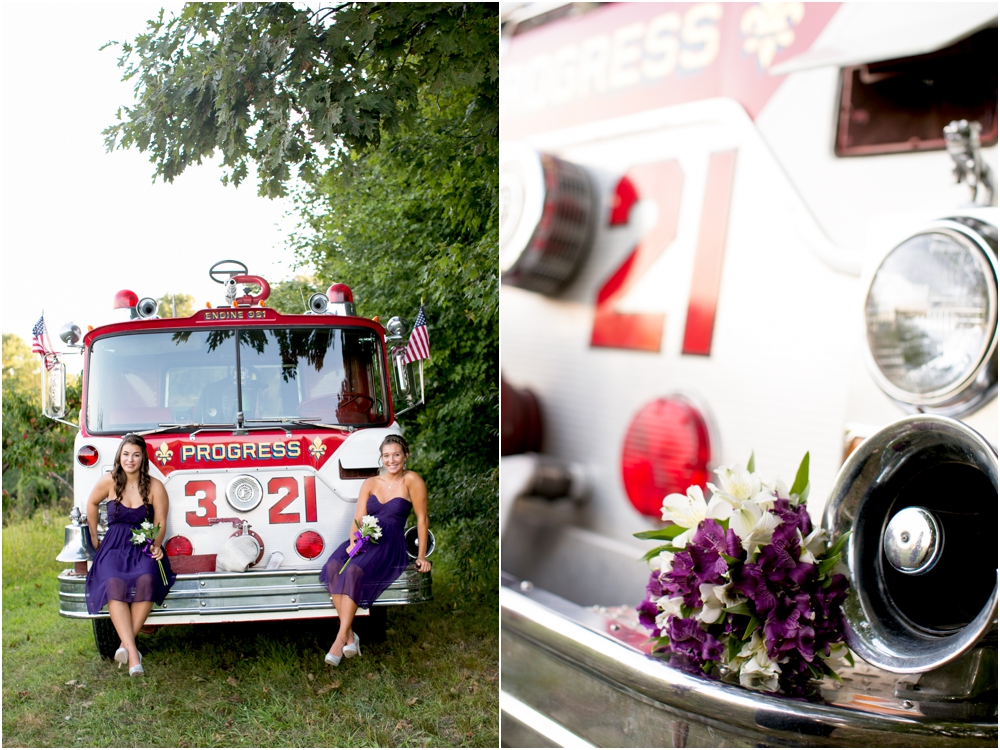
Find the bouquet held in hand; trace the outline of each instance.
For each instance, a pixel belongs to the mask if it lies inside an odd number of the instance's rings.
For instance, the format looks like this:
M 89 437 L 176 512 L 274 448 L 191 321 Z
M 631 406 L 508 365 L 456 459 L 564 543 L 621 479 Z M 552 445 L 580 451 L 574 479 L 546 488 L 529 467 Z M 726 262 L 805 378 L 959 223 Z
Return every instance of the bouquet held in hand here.
M 645 555 L 652 569 L 645 600 L 638 607 L 640 621 L 653 632 L 654 655 L 668 657 L 673 665 L 737 681 L 745 687 L 771 692 L 780 688 L 799 693 L 808 680 L 831 676 L 838 679 L 835 669 L 854 660 L 843 641 L 844 627 L 840 607 L 847 594 L 847 577 L 835 571 L 848 535 L 844 534 L 828 547 L 825 530 L 813 527 L 807 511 L 809 453 L 805 454 L 790 491 L 781 481 L 766 485 L 755 472 L 753 456 L 745 469 L 740 465 L 716 470 L 721 486 L 707 485 L 713 494 L 707 502 L 700 486 L 689 486 L 685 495 L 671 494 L 663 500 L 662 519 L 671 522 L 665 529 L 636 533 L 635 537 L 666 542 Z
M 348 559 L 339 571 L 342 574 L 352 559 L 360 553 L 366 544 L 377 544 L 382 534 L 381 528 L 376 517 L 371 515 L 363 516 L 361 528 L 353 533 L 356 543 L 348 554 Z
M 135 545 L 143 545 L 143 551 L 152 556 L 151 549 L 160 530 L 159 524 L 154 526 L 149 520 L 142 522 L 139 529 L 133 530 L 132 535 L 132 543 Z M 162 563 L 162 559 L 156 560 L 161 576 L 162 581 L 165 587 L 168 583 Z

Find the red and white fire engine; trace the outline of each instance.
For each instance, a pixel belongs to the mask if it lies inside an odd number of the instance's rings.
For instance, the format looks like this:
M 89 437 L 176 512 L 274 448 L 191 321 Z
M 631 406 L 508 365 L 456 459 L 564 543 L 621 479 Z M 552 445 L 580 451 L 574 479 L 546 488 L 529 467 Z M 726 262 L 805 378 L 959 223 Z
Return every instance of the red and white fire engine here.
M 503 376 L 501 486 L 502 568 L 502 728 L 505 745 L 694 746 L 996 744 L 997 310 L 997 6 L 993 3 L 706 3 L 509 3 L 501 47 L 501 316 Z M 633 609 L 643 598 L 648 572 L 638 561 L 649 548 L 631 535 L 658 526 L 663 496 L 711 480 L 714 468 L 748 462 L 790 482 L 804 452 L 811 452 L 809 513 L 838 533 L 854 528 L 845 554 L 853 593 L 845 608 L 858 665 L 840 686 L 824 683 L 819 703 L 803 703 L 691 677 L 651 658 Z M 889 569 L 887 522 L 917 516 L 924 520 L 899 538 L 933 539 L 919 567 Z
M 395 418 L 422 402 L 423 375 L 404 359 L 408 323 L 395 317 L 386 324 L 357 316 L 351 289 L 341 283 L 311 297 L 303 314 L 283 314 L 264 305 L 270 293 L 269 283 L 235 260 L 213 265 L 210 276 L 225 287 L 225 304 L 199 310 L 189 317 L 159 319 L 156 301 L 123 289 L 113 302 L 124 320 L 83 332 L 69 323 L 59 337 L 83 353 L 82 409 L 74 449 L 74 507 L 60 559 L 75 565 L 59 574 L 61 615 L 92 620 L 98 651 L 110 659 L 118 642 L 107 614 L 88 615 L 83 587 L 92 549 L 86 527 L 87 498 L 100 476 L 111 470 L 120 439 L 129 432 L 146 437 L 151 475 L 163 482 L 170 502 L 164 547 L 178 579 L 162 606 L 153 606 L 148 626 L 336 617 L 328 594 L 317 575 L 330 552 L 348 535 L 362 481 L 378 473 L 379 445 L 387 434 L 402 432 Z M 429 601 L 432 578 L 410 566 L 364 615 L 371 631 L 384 630 L 386 606 Z M 43 372 L 44 412 L 61 421 L 65 416 L 65 364 Z M 416 527 L 407 532 L 407 543 L 416 555 Z M 106 529 L 106 508 L 101 504 L 99 538 Z

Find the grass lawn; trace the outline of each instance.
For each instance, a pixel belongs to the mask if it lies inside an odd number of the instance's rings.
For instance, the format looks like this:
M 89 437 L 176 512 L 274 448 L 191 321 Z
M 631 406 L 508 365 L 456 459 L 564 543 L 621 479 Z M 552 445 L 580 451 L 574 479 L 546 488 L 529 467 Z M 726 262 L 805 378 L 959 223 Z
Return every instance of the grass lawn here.
M 90 623 L 59 617 L 56 575 L 65 565 L 54 561 L 63 544 L 63 523 L 39 514 L 35 518 L 3 529 L 3 694 L 2 717 L 4 747 L 79 746 L 285 746 L 485 746 L 498 747 L 498 609 L 495 598 L 484 603 L 465 601 L 452 592 L 447 572 L 435 568 L 435 602 L 389 610 L 387 640 L 380 644 L 361 643 L 361 656 L 330 669 L 322 660 L 335 634 L 336 620 L 166 627 L 138 638 L 147 674 L 130 680 L 125 669 L 98 657 Z

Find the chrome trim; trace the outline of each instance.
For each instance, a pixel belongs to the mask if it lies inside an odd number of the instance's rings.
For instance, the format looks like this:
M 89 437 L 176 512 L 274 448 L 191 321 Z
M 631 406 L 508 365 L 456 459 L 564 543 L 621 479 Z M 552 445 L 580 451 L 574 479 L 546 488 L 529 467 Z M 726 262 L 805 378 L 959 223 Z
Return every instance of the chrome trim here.
M 897 244 L 882 258 L 868 282 L 862 309 L 864 362 L 869 374 L 883 392 L 907 411 L 932 413 L 957 418 L 972 413 L 997 395 L 997 334 L 998 304 L 997 231 L 995 227 L 970 217 L 957 217 L 935 221 Z M 892 383 L 883 373 L 875 361 L 868 340 L 867 301 L 879 269 L 894 250 L 914 237 L 933 233 L 945 234 L 955 239 L 978 261 L 987 280 L 988 304 L 987 317 L 992 320 L 993 333 L 980 353 L 978 363 L 961 379 L 930 393 L 918 394 L 907 391 Z
M 557 747 L 595 747 L 593 745 L 501 689 L 500 696 L 500 706 L 503 737 L 506 745 L 510 747 L 515 735 L 524 740 L 530 741 L 533 746 L 541 746 L 542 741 Z
M 328 590 L 320 583 L 318 570 L 277 569 L 231 573 L 180 574 L 162 606 L 154 605 L 147 622 L 151 625 L 189 622 L 203 616 L 236 616 L 240 619 L 279 620 L 288 615 L 326 617 L 335 615 Z M 422 574 L 411 566 L 385 590 L 373 606 L 388 606 L 420 603 L 432 600 L 432 579 L 430 573 Z M 88 614 L 85 593 L 85 576 L 74 575 L 68 568 L 58 576 L 60 615 L 77 619 L 108 618 L 107 609 L 96 615 Z
M 912 703 L 891 697 L 896 677 L 859 663 L 858 668 L 844 671 L 845 685 L 840 688 L 828 681 L 822 685 L 822 703 L 764 694 L 675 670 L 660 660 L 649 657 L 640 648 L 646 634 L 619 624 L 610 615 L 582 607 L 506 575 L 500 592 L 502 689 L 518 700 L 587 741 L 602 746 L 768 746 L 780 745 L 859 746 L 997 746 L 996 719 L 989 723 L 936 721 L 923 715 Z

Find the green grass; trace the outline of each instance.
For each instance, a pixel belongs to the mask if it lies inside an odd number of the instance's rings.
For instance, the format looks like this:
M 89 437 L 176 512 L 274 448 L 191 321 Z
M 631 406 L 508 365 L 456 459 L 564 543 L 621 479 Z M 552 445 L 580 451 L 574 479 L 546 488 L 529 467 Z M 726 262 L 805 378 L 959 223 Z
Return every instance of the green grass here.
M 72 746 L 275 746 L 298 747 L 349 746 L 498 746 L 498 635 L 496 599 L 473 603 L 454 594 L 446 571 L 435 572 L 435 602 L 389 610 L 387 640 L 379 645 L 362 642 L 362 655 L 333 670 L 321 660 L 334 637 L 336 620 L 165 627 L 150 635 L 139 635 L 147 677 L 129 679 L 126 670 L 97 656 L 90 623 L 59 617 L 56 575 L 65 565 L 53 561 L 62 544 L 62 525 L 38 516 L 3 529 L 3 745 L 13 747 Z

